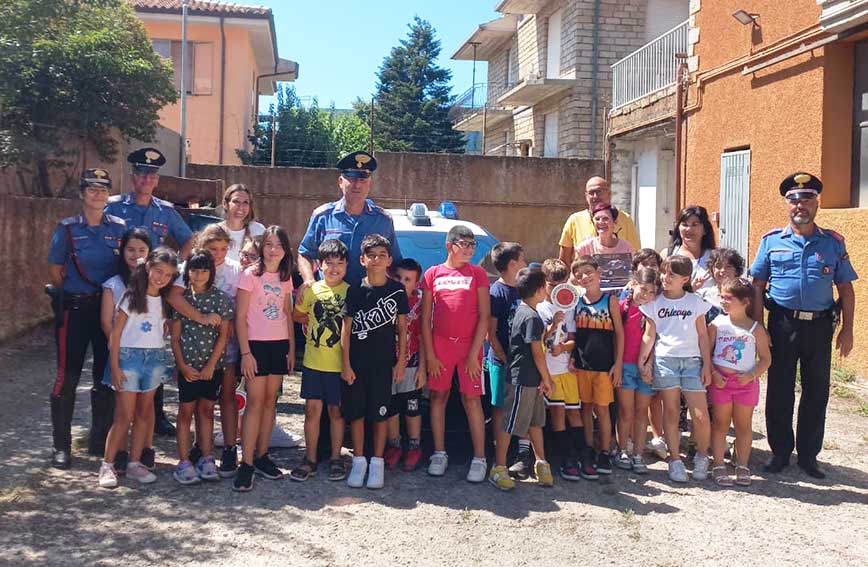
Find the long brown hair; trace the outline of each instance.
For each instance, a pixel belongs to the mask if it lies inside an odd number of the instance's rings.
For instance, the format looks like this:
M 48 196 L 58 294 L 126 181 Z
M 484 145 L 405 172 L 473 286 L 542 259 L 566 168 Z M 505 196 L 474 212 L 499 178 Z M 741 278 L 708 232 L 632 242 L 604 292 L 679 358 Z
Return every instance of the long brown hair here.
M 250 201 L 249 211 L 244 220 L 245 229 L 255 217 L 254 202 L 254 196 L 252 191 L 246 187 L 246 185 L 239 183 L 231 185 L 225 189 L 223 196 L 223 206 L 228 212 L 228 205 L 233 195 L 237 192 L 246 192 Z
M 291 279 L 293 266 L 292 251 L 289 238 L 286 230 L 282 227 L 277 225 L 273 225 L 268 227 L 261 236 L 262 240 L 258 248 L 260 255 L 259 259 L 254 270 L 254 275 L 261 277 L 265 272 L 264 247 L 266 241 L 269 236 L 276 235 L 280 242 L 284 250 L 285 254 L 278 267 L 279 281 L 287 281 Z
M 660 268 L 660 273 L 662 274 L 668 271 L 680 276 L 689 278 L 683 286 L 684 291 L 689 293 L 693 291 L 691 279 L 693 272 L 693 264 L 690 259 L 684 256 L 674 255 L 664 259 Z
M 150 252 L 145 262 L 138 264 L 132 274 L 124 297 L 128 298 L 130 312 L 148 313 L 147 299 L 149 282 L 148 273 L 157 263 L 164 263 L 170 265 L 177 273 L 177 255 L 172 249 L 165 247 L 158 247 Z M 174 278 L 170 278 L 168 284 L 159 291 L 162 303 L 164 317 L 168 317 L 168 311 L 167 296 L 172 287 Z

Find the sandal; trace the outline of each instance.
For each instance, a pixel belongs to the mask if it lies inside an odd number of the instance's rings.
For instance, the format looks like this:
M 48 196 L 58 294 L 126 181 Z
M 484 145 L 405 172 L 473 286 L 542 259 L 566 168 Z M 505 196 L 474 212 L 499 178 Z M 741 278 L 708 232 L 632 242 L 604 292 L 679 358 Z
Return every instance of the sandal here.
M 339 458 L 337 459 L 332 459 L 329 464 L 329 473 L 328 480 L 333 482 L 340 481 L 344 480 L 347 476 L 346 467 L 343 459 Z
M 727 466 L 723 465 L 712 467 L 712 475 L 714 480 L 718 486 L 725 487 L 732 487 L 734 483 L 733 477 L 728 474 Z
M 750 486 L 752 481 L 751 474 L 749 467 L 742 465 L 737 465 L 735 471 L 736 469 L 736 478 L 735 483 L 741 486 Z
M 305 456 L 301 464 L 297 467 L 291 470 L 290 477 L 293 481 L 303 482 L 316 475 L 317 469 L 317 463 L 311 461 Z

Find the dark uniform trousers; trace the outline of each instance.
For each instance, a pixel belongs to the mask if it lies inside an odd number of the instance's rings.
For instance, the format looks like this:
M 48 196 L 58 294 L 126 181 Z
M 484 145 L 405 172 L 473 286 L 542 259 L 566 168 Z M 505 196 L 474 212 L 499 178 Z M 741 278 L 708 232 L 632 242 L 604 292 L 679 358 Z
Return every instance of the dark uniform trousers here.
M 834 327 L 833 317 L 827 316 L 810 321 L 796 319 L 781 308 L 774 307 L 769 311 L 768 328 L 770 334 L 772 361 L 768 374 L 768 384 L 766 402 L 766 421 L 769 444 L 775 456 L 788 459 L 795 447 L 800 465 L 814 463 L 822 448 L 826 409 L 829 397 L 832 342 Z M 799 365 L 801 391 L 795 440 L 793 432 L 793 418 L 797 361 Z
M 65 297 L 61 320 L 56 320 L 55 329 L 58 369 L 57 376 L 50 398 L 51 415 L 53 430 L 53 442 L 55 450 L 71 451 L 71 431 L 76 391 L 82 373 L 88 346 L 93 348 L 93 384 L 91 390 L 91 414 L 92 422 L 88 451 L 92 454 L 101 455 L 104 450 L 106 437 L 113 420 L 114 404 L 114 392 L 101 382 L 108 362 L 108 344 L 100 323 L 100 294 L 84 299 Z

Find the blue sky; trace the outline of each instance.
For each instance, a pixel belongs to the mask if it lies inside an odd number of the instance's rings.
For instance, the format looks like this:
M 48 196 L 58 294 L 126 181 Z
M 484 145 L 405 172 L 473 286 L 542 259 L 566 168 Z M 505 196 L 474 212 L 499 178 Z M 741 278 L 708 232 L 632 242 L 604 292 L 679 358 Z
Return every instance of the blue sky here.
M 280 57 L 296 60 L 300 66 L 299 80 L 295 82 L 297 93 L 303 97 L 318 97 L 320 107 L 328 107 L 333 100 L 337 108 L 349 108 L 357 96 L 369 99 L 375 88 L 376 72 L 392 47 L 407 35 L 407 25 L 416 15 L 431 22 L 441 42 L 442 51 L 438 64 L 453 71 L 453 95 L 461 94 L 471 87 L 472 61 L 454 61 L 449 58 L 464 40 L 482 23 L 498 16 L 494 9 L 498 0 L 236 0 L 240 3 L 265 5 L 273 9 Z M 477 82 L 485 82 L 485 62 L 477 62 Z M 272 97 L 262 97 L 262 108 L 267 108 Z

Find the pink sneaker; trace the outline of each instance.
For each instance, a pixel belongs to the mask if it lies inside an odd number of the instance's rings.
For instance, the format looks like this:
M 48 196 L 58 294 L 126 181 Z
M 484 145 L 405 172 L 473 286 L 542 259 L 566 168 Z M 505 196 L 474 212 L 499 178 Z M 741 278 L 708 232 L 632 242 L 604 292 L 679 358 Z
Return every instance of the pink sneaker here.
M 390 469 L 394 469 L 398 464 L 401 458 L 402 452 L 400 447 L 395 447 L 391 446 L 386 448 L 384 456 L 385 465 Z
M 420 448 L 416 448 L 414 449 L 409 449 L 405 455 L 404 462 L 404 470 L 408 472 L 412 472 L 417 468 L 422 457 L 422 452 Z

